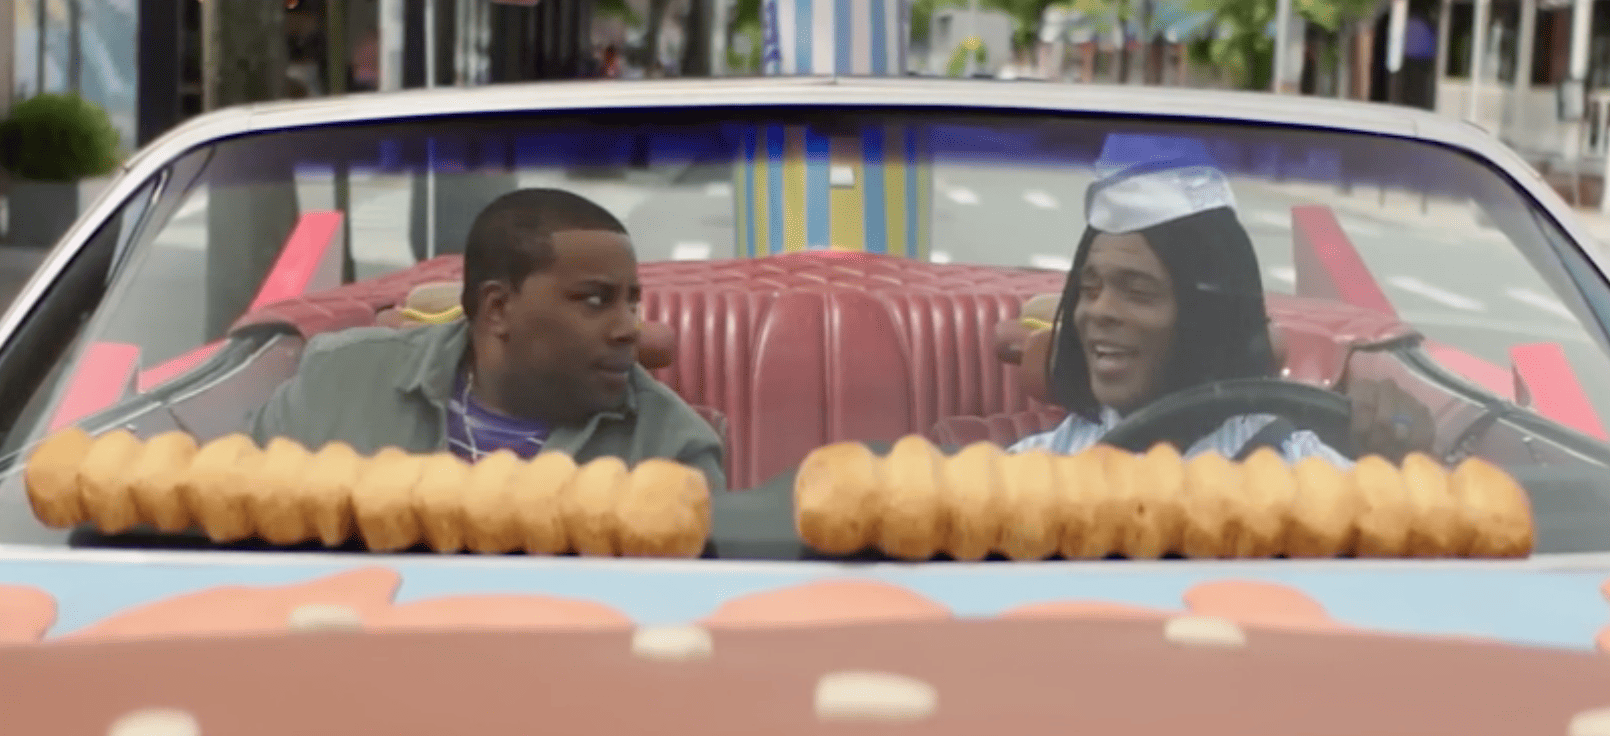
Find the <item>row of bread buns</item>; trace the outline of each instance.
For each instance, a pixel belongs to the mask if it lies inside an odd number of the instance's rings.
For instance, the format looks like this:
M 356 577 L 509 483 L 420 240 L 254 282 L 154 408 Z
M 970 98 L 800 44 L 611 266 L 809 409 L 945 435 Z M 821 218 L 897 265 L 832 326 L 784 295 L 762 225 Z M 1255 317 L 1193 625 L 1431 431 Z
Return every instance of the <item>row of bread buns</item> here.
M 921 436 L 907 436 L 881 458 L 857 442 L 821 447 L 806 458 L 795 480 L 795 522 L 802 540 L 821 553 L 844 555 L 874 548 L 896 558 L 921 561 L 942 552 L 958 560 L 980 560 L 994 553 L 1016 560 L 1103 558 L 1117 553 L 1130 558 L 1157 558 L 1172 552 L 1189 557 L 1523 557 L 1531 554 L 1534 532 L 1529 502 L 1521 487 L 1500 468 L 1473 457 L 1449 472 L 1431 458 L 1413 453 L 1399 466 L 1374 455 L 1345 470 L 1315 457 L 1291 465 L 1267 447 L 1236 463 L 1212 452 L 1185 460 L 1167 443 L 1141 455 L 1101 445 L 1070 456 L 1037 451 L 1008 454 L 996 445 L 980 441 L 946 457 Z
M 698 556 L 710 532 L 709 490 L 702 472 L 669 460 L 647 459 L 630 470 L 618 457 L 599 458 L 578 466 L 567 454 L 547 451 L 528 461 L 504 450 L 470 464 L 449 453 L 420 455 L 389 448 L 365 458 L 344 442 L 331 442 L 313 453 L 294 441 L 278 437 L 260 449 L 247 435 L 231 434 L 199 446 L 186 432 L 167 432 L 143 441 L 123 429 L 92 437 L 76 427 L 48 437 L 30 457 L 24 479 L 35 514 L 44 524 L 60 529 L 91 521 L 104 533 L 119 533 L 143 524 L 170 533 L 198 527 L 217 543 L 257 537 L 277 546 L 317 540 L 331 547 L 345 543 L 356 531 L 372 551 L 398 551 L 423 542 L 440 552 L 560 554 L 572 551 L 591 556 Z

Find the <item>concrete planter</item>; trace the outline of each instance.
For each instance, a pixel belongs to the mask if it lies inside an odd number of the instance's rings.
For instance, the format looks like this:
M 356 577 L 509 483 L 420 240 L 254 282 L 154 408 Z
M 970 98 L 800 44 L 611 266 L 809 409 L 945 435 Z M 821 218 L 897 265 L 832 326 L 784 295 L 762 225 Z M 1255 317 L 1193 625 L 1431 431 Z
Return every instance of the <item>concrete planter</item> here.
M 8 180 L 6 190 L 8 223 L 5 242 L 12 246 L 47 248 L 52 247 L 78 217 L 101 193 L 112 180 L 111 175 L 86 179 L 76 182 L 44 182 L 16 179 Z
M 7 194 L 8 228 L 6 241 L 13 246 L 48 248 L 54 245 L 79 216 L 81 198 L 79 182 L 55 182 L 33 181 L 13 178 L 10 182 Z

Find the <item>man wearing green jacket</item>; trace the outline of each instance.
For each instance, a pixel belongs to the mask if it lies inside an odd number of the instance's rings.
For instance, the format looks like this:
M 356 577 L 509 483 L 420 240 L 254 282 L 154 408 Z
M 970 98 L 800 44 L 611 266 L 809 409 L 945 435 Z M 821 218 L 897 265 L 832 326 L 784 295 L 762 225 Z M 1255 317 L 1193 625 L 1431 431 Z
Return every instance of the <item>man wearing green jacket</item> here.
M 451 451 L 469 461 L 504 448 L 528 458 L 545 449 L 566 452 L 580 464 L 601 456 L 617 456 L 630 465 L 649 457 L 671 458 L 704 471 L 713 490 L 725 488 L 723 446 L 712 427 L 668 387 L 654 380 L 637 362 L 639 284 L 632 245 L 623 225 L 603 208 L 578 195 L 554 189 L 524 189 L 503 196 L 482 210 L 472 225 L 464 253 L 463 320 L 406 329 L 362 328 L 313 337 L 306 348 L 297 373 L 251 417 L 251 432 L 258 443 L 285 436 L 313 449 L 338 439 L 367 454 L 389 445 L 413 452 Z

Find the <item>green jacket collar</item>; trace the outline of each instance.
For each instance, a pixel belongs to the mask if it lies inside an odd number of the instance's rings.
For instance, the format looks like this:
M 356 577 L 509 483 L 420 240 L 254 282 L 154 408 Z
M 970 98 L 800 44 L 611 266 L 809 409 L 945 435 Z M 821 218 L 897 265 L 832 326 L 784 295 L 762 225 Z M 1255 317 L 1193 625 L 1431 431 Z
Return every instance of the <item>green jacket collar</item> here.
M 416 345 L 398 372 L 397 389 L 405 393 L 417 393 L 439 409 L 445 409 L 451 395 L 456 374 L 469 346 L 469 332 L 466 320 L 460 319 L 448 323 L 407 328 L 412 332 L 408 337 Z M 595 426 L 599 418 L 622 419 L 637 412 L 639 386 L 651 377 L 640 364 L 634 364 L 625 396 L 624 406 L 615 410 L 601 412 L 586 423 L 589 428 Z

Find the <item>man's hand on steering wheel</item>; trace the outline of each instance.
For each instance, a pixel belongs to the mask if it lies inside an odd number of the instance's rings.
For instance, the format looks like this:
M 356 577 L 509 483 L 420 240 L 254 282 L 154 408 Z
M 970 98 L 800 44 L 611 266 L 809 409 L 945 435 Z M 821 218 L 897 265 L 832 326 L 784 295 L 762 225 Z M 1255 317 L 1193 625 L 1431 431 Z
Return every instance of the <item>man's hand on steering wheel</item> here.
M 1351 437 L 1358 455 L 1375 454 L 1399 462 L 1410 452 L 1431 453 L 1435 436 L 1435 426 L 1429 408 L 1390 381 L 1362 379 L 1347 381 L 1345 393 L 1352 405 Z

